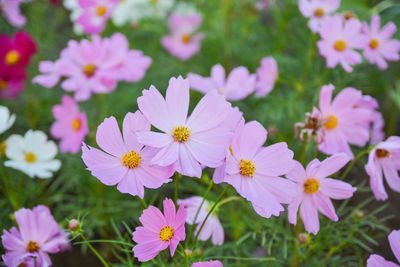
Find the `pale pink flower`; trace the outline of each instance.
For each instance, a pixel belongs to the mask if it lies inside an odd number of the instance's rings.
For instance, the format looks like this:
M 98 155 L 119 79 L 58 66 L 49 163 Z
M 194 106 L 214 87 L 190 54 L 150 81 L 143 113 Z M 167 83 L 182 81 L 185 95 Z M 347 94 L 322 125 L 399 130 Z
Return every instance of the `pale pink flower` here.
M 321 25 L 322 21 L 331 14 L 332 14 L 339 8 L 341 0 L 299 0 L 299 6 L 300 10 L 303 16 L 309 18 L 308 27 L 315 33 L 319 32 Z
M 190 197 L 182 200 L 178 200 L 178 204 L 182 205 L 186 208 L 187 212 L 187 216 L 186 221 L 189 224 L 197 224 L 196 230 L 196 234 L 197 234 L 211 207 L 210 203 L 206 199 L 202 205 L 200 204 L 204 201 L 202 197 Z M 199 240 L 205 241 L 211 238 L 212 244 L 217 245 L 222 245 L 224 241 L 224 231 L 215 211 L 213 211 L 207 219 L 198 237 Z
M 263 146 L 267 138 L 267 132 L 263 126 L 257 122 L 253 121 L 246 124 L 242 127 L 238 127 L 238 131 L 235 135 L 231 145 L 231 148 L 226 160 L 226 175 L 223 181 L 232 185 L 240 195 L 252 202 L 254 208 L 259 215 L 268 218 L 273 215 L 278 216 L 283 209 L 282 203 L 289 204 L 296 193 L 296 185 L 291 181 L 281 177 L 289 172 L 292 168 L 294 163 L 293 158 L 293 152 L 289 150 L 286 143 L 278 143 L 270 146 L 264 147 Z
M 382 70 L 387 69 L 388 65 L 387 61 L 398 61 L 400 58 L 400 41 L 392 38 L 397 29 L 396 25 L 392 22 L 387 23 L 381 30 L 381 21 L 379 16 L 373 16 L 369 26 L 366 22 L 363 26 L 363 32 L 367 37 L 367 41 L 364 50 L 364 55 L 368 60 L 372 64 L 376 64 L 378 68 Z
M 256 74 L 257 78 L 256 85 L 256 96 L 261 97 L 263 97 L 270 93 L 274 87 L 276 81 L 278 77 L 278 67 L 277 63 L 273 57 L 264 57 L 261 61 L 260 67 L 257 69 Z
M 113 11 L 116 7 L 120 0 L 77 0 L 79 4 L 81 11 L 81 15 L 77 18 L 76 22 L 81 25 L 84 31 L 90 34 L 96 34 L 101 33 L 104 29 L 108 20 L 109 20 L 111 16 Z
M 224 266 L 221 261 L 216 260 L 212 260 L 212 261 L 201 262 L 197 262 L 192 264 L 191 267 L 222 267 Z
M 270 4 L 270 0 L 258 0 L 255 5 L 256 9 L 260 11 L 264 10 L 268 8 Z
M 371 128 L 370 129 L 370 143 L 372 144 L 376 144 L 382 141 L 383 141 L 384 137 L 385 137 L 384 128 L 385 123 L 382 114 L 378 111 L 379 107 L 379 105 L 378 101 L 374 98 L 370 96 L 366 95 L 364 95 L 360 101 L 356 104 L 355 108 L 366 108 L 371 110 L 371 114 L 370 119 L 367 123 L 367 127 Z
M 350 159 L 345 153 L 340 153 L 332 156 L 321 162 L 317 159 L 315 159 L 309 163 L 306 169 L 297 161 L 295 166 L 290 173 L 285 176 L 297 183 L 298 190 L 297 195 L 289 205 L 288 210 L 288 214 L 289 222 L 293 224 L 297 224 L 297 213 L 300 207 L 300 216 L 304 224 L 306 231 L 310 233 L 317 234 L 320 228 L 318 215 L 318 211 L 333 221 L 339 221 L 333 205 L 331 199 L 349 199 L 357 189 L 345 182 L 327 177 L 340 170 L 343 166 L 347 164 Z
M 80 111 L 78 105 L 75 100 L 68 96 L 63 96 L 61 104 L 53 107 L 52 110 L 53 115 L 56 120 L 51 127 L 51 134 L 54 138 L 61 139 L 60 144 L 60 150 L 65 153 L 69 152 L 73 154 L 77 153 L 80 149 L 85 137 L 89 131 L 87 123 L 87 118 L 85 113 Z
M 201 46 L 201 42 L 204 37 L 204 33 L 196 33 L 202 22 L 202 18 L 200 14 L 196 13 L 186 15 L 175 13 L 169 17 L 168 24 L 169 22 L 170 35 L 164 36 L 161 40 L 163 47 L 172 55 L 182 60 L 187 60 L 189 59 L 199 52 Z
M 166 198 L 163 202 L 164 213 L 163 215 L 157 207 L 151 206 L 144 210 L 139 220 L 143 226 L 137 227 L 133 233 L 132 240 L 138 244 L 132 248 L 135 257 L 142 262 L 148 261 L 154 258 L 162 251 L 169 247 L 170 253 L 172 257 L 179 243 L 184 240 L 186 236 L 185 229 L 186 211 L 184 207 L 180 205 L 177 212 L 174 204 L 171 199 Z
M 75 93 L 75 99 L 81 101 L 89 99 L 92 93 L 109 93 L 116 89 L 118 81 L 135 82 L 141 80 L 144 76 L 151 63 L 151 58 L 144 56 L 142 52 L 138 50 L 130 50 L 127 38 L 122 33 L 115 33 L 109 38 L 102 39 L 98 36 L 93 36 L 92 41 L 87 40 L 83 40 L 79 42 L 72 40 L 68 43 L 68 47 L 63 50 L 59 59 L 54 62 L 46 61 L 41 62 L 39 68 L 42 74 L 34 78 L 33 82 L 41 85 L 47 88 L 52 88 L 57 84 L 60 78 L 67 78 L 62 82 L 61 87 L 66 91 Z
M 334 15 L 334 16 L 325 18 L 321 23 L 320 33 L 321 39 L 317 44 L 320 54 L 326 59 L 327 67 L 329 68 L 333 68 L 340 64 L 346 72 L 352 72 L 353 70 L 352 66 L 362 62 L 362 56 L 354 49 L 363 49 L 367 40 L 365 36 L 362 33 L 362 23 L 356 19 L 345 20 L 341 15 Z
M 26 22 L 26 17 L 21 14 L 20 7 L 21 3 L 23 3 L 23 0 L 0 0 L 0 9 L 3 13 L 8 22 L 13 26 L 18 28 L 24 26 Z
M 205 94 L 211 91 L 216 91 L 220 94 L 225 96 L 226 100 L 233 101 L 241 100 L 245 98 L 255 91 L 256 81 L 256 77 L 254 74 L 250 74 L 247 68 L 242 66 L 234 68 L 226 78 L 225 69 L 219 64 L 212 66 L 210 77 L 203 77 L 197 74 L 191 73 L 188 74 L 188 79 L 190 80 L 190 84 L 191 88 L 204 94 Z
M 202 98 L 193 111 L 188 119 L 188 111 L 190 98 L 189 93 L 189 81 L 180 77 L 170 79 L 165 99 L 155 87 L 151 86 L 149 90 L 144 90 L 142 96 L 137 99 L 139 108 L 145 116 L 155 128 L 159 129 L 162 132 L 141 132 L 137 133 L 139 142 L 152 147 L 160 148 L 160 150 L 151 161 L 154 164 L 165 166 L 173 164 L 178 172 L 186 176 L 201 177 L 202 170 L 201 165 L 213 168 L 220 166 L 222 163 L 232 135 L 230 129 L 222 127 L 221 123 L 228 117 L 231 106 L 223 97 L 215 92 L 211 92 Z
M 38 266 L 43 267 L 51 266 L 52 264 L 49 254 L 54 254 L 65 250 L 70 247 L 67 233 L 61 229 L 53 217 L 49 209 L 44 206 L 37 206 L 32 209 L 23 208 L 13 213 L 19 228 L 13 227 L 9 230 L 3 230 L 2 241 L 5 251 L 5 253 L 2 258 L 6 266 L 15 267 L 19 266 L 34 267 Z
M 148 188 L 155 189 L 170 181 L 173 171 L 172 166 L 159 166 L 151 164 L 151 159 L 157 154 L 158 150 L 142 145 L 137 139 L 136 132 L 150 131 L 150 124 L 141 113 L 139 111 L 126 114 L 123 123 L 123 135 L 122 137 L 115 117 L 106 118 L 98 127 L 96 135 L 96 141 L 99 146 L 104 152 L 93 147 L 82 145 L 82 158 L 84 162 L 93 175 L 99 179 L 103 184 L 111 186 L 118 184 L 117 189 L 122 193 L 126 193 L 144 198 L 144 187 Z
M 388 238 L 391 249 L 397 260 L 398 264 L 388 261 L 381 256 L 376 254 L 373 254 L 368 258 L 367 263 L 367 267 L 400 267 L 400 230 L 394 230 L 389 234 Z
M 400 179 L 399 175 L 400 167 L 400 137 L 396 136 L 392 136 L 385 141 L 377 144 L 371 152 L 370 151 L 368 162 L 365 167 L 366 171 L 370 177 L 370 186 L 374 195 L 377 200 L 386 200 L 388 196 L 385 189 L 383 180 L 385 179 L 390 188 L 397 192 L 400 192 Z

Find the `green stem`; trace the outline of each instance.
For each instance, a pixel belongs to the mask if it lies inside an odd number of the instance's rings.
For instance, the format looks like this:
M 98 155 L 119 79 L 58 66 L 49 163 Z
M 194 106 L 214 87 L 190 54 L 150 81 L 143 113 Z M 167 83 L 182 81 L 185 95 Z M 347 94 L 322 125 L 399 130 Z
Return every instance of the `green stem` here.
M 110 266 L 100 254 L 91 244 L 86 238 L 82 232 L 80 235 L 85 245 L 87 245 L 89 248 L 96 256 L 102 264 L 105 267 L 110 267 Z
M 175 192 L 174 197 L 175 195 L 174 200 L 175 204 L 177 204 L 179 192 L 179 182 L 181 174 L 177 173 L 175 179 Z
M 371 149 L 370 148 L 365 150 L 364 150 L 357 154 L 356 156 L 351 162 L 345 170 L 340 178 L 342 180 L 344 180 L 353 168 L 358 161 L 359 160 L 365 155 L 369 153 Z
M 180 247 L 184 256 L 185 264 L 186 267 L 189 267 L 189 259 L 187 253 L 186 255 L 186 251 L 185 248 L 181 245 L 183 244 L 179 243 L 179 247 Z

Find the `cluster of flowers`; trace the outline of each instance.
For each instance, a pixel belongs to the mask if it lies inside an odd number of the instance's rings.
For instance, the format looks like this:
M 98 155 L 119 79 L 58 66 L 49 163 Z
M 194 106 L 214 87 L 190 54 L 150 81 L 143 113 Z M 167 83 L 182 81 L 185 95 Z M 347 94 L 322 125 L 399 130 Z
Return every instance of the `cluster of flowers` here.
M 396 30 L 396 26 L 392 21 L 381 28 L 380 16 L 373 16 L 370 23 L 360 21 L 351 13 L 347 12 L 343 14 L 335 13 L 340 5 L 340 0 L 300 0 L 299 5 L 301 13 L 309 19 L 309 26 L 313 32 L 318 33 L 322 39 L 317 43 L 320 53 L 326 60 L 328 68 L 333 68 L 340 64 L 346 72 L 353 72 L 353 66 L 362 63 L 362 58 L 357 49 L 362 50 L 365 58 L 372 64 L 377 65 L 379 69 L 383 70 L 388 67 L 387 61 L 398 61 L 400 58 L 400 41 L 393 39 Z

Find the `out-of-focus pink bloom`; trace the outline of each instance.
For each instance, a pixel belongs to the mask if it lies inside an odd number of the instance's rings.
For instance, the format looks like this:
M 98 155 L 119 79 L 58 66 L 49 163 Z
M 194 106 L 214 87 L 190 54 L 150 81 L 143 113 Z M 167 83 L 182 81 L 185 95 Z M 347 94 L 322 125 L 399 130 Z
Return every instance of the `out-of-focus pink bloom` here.
M 109 20 L 111 16 L 113 11 L 119 2 L 119 0 L 78 0 L 79 5 L 81 9 L 81 15 L 77 18 L 76 22 L 81 25 L 84 31 L 90 34 L 96 34 L 101 33 L 104 29 L 108 20 Z
M 310 233 L 317 234 L 320 228 L 319 224 L 318 211 L 333 221 L 339 221 L 333 205 L 331 199 L 349 199 L 357 189 L 345 182 L 326 177 L 339 171 L 350 159 L 345 153 L 338 153 L 320 162 L 317 158 L 310 162 L 305 170 L 301 164 L 297 162 L 291 172 L 286 177 L 297 183 L 298 189 L 297 195 L 289 205 L 288 212 L 289 222 L 293 224 L 297 224 L 297 213 L 300 207 L 300 216 L 304 224 L 306 231 Z
M 4 66 L 0 66 L 0 98 L 13 99 L 17 97 L 21 92 L 23 90 L 25 81 L 27 77 L 25 71 L 14 71 Z
M 331 14 L 335 12 L 339 8 L 341 0 L 299 0 L 299 6 L 300 10 L 303 16 L 309 18 L 308 27 L 315 33 L 319 32 L 321 25 L 322 21 Z
M 180 205 L 177 212 L 174 204 L 172 200 L 167 198 L 163 201 L 164 215 L 158 208 L 151 206 L 145 209 L 139 219 L 142 225 L 136 228 L 132 235 L 133 235 L 132 240 L 138 244 L 133 249 L 134 256 L 140 261 L 143 262 L 148 261 L 154 258 L 162 251 L 169 247 L 171 256 L 173 256 L 178 244 L 185 239 L 186 235 L 185 231 L 186 211 L 184 207 Z
M 170 35 L 164 36 L 161 40 L 163 47 L 172 55 L 182 60 L 187 60 L 199 52 L 201 46 L 201 42 L 204 36 L 204 33 L 196 33 L 202 22 L 202 18 L 200 14 L 195 13 L 193 14 L 185 15 L 174 13 L 169 18 L 168 24 L 169 22 Z
M 215 260 L 211 260 L 213 261 L 199 262 L 193 263 L 191 267 L 222 267 L 224 266 L 221 261 Z
M 261 11 L 267 9 L 270 3 L 270 0 L 258 0 L 255 5 L 256 9 L 260 10 Z
M 231 130 L 220 125 L 228 117 L 231 106 L 224 98 L 215 91 L 211 92 L 204 96 L 194 109 L 188 119 L 188 113 L 190 97 L 189 92 L 189 81 L 180 77 L 170 79 L 165 99 L 155 87 L 151 85 L 150 89 L 143 91 L 143 95 L 137 99 L 139 108 L 145 116 L 155 128 L 159 129 L 162 132 L 137 132 L 139 142 L 152 147 L 160 148 L 160 150 L 151 161 L 154 164 L 165 166 L 173 164 L 178 172 L 184 175 L 201 178 L 202 169 L 201 165 L 213 168 L 220 166 L 224 159 L 226 151 L 231 140 L 232 135 Z
M 3 14 L 7 20 L 12 26 L 16 27 L 20 27 L 24 26 L 26 22 L 26 17 L 21 14 L 20 10 L 20 6 L 23 1 L 21 0 L 0 0 L 0 10 L 2 10 Z
M 399 175 L 400 167 L 400 137 L 392 136 L 385 141 L 377 144 L 375 148 L 370 152 L 368 162 L 365 167 L 366 171 L 370 177 L 370 186 L 374 195 L 377 200 L 386 200 L 388 196 L 384 187 L 383 179 L 385 176 L 386 181 L 390 188 L 397 192 L 400 192 L 400 179 Z
M 197 74 L 191 73 L 188 74 L 188 79 L 190 80 L 190 84 L 191 88 L 204 94 L 205 94 L 211 91 L 216 91 L 220 94 L 225 96 L 226 100 L 233 101 L 241 100 L 245 98 L 255 91 L 256 81 L 256 77 L 254 74 L 250 74 L 247 68 L 242 66 L 233 69 L 227 77 L 226 76 L 224 68 L 219 64 L 212 66 L 210 77 L 203 77 Z
M 69 248 L 69 242 L 67 233 L 61 229 L 53 217 L 49 209 L 44 206 L 37 206 L 32 209 L 28 209 L 24 208 L 19 210 L 14 213 L 15 218 L 18 225 L 18 230 L 15 226 L 8 231 L 4 229 L 2 237 L 2 243 L 6 252 L 2 257 L 5 264 L 12 267 L 21 266 L 33 267 L 38 266 L 52 266 L 51 260 L 48 254 L 58 253 Z
M 321 55 L 326 59 L 327 67 L 329 68 L 333 68 L 340 64 L 346 72 L 352 72 L 353 70 L 352 66 L 362 62 L 362 56 L 354 49 L 363 49 L 367 41 L 366 36 L 362 32 L 362 23 L 358 20 L 354 18 L 352 19 L 346 20 L 340 15 L 334 15 L 334 16 L 325 18 L 321 23 L 320 32 L 321 39 L 317 44 Z
M 75 100 L 68 96 L 63 96 L 61 104 L 53 107 L 52 111 L 53 115 L 56 120 L 51 127 L 51 134 L 54 138 L 61 139 L 60 144 L 60 150 L 65 153 L 69 152 L 75 154 L 80 150 L 82 143 L 89 130 L 88 128 L 86 115 L 84 112 L 80 112 L 79 107 Z
M 368 60 L 372 64 L 376 64 L 379 69 L 383 70 L 387 68 L 389 64 L 385 61 L 398 61 L 400 58 L 400 41 L 393 39 L 393 36 L 397 30 L 396 25 L 392 22 L 390 22 L 381 28 L 380 16 L 373 16 L 369 26 L 366 22 L 363 26 L 363 32 L 367 37 L 367 41 L 364 50 L 364 55 Z
M 368 258 L 367 263 L 367 267 L 400 267 L 400 230 L 394 230 L 389 234 L 388 238 L 392 251 L 394 254 L 399 264 L 396 264 L 390 261 L 388 261 L 381 256 L 376 254 L 373 254 Z
M 186 208 L 187 212 L 187 216 L 186 221 L 189 224 L 197 224 L 196 233 L 200 230 L 201 225 L 205 219 L 211 207 L 208 201 L 204 201 L 203 205 L 201 205 L 203 201 L 203 197 L 191 197 L 183 200 L 178 200 L 178 204 L 182 205 Z M 198 237 L 199 240 L 205 241 L 211 238 L 212 244 L 217 245 L 222 245 L 224 241 L 224 231 L 222 226 L 215 212 L 213 211 L 207 219 Z
M 128 193 L 135 196 L 144 197 L 144 187 L 155 189 L 170 181 L 173 171 L 172 166 L 159 166 L 151 164 L 151 159 L 157 154 L 158 150 L 148 147 L 142 145 L 137 139 L 136 132 L 150 131 L 150 124 L 139 111 L 127 114 L 123 122 L 123 135 L 122 137 L 115 117 L 106 118 L 98 127 L 96 135 L 96 141 L 99 146 L 104 152 L 93 147 L 82 145 L 82 158 L 84 162 L 93 175 L 100 180 L 103 184 L 111 186 L 118 184 L 117 189 L 123 193 Z
M 257 69 L 256 73 L 257 77 L 256 86 L 256 96 L 260 97 L 264 97 L 265 96 L 271 92 L 274 86 L 278 76 L 278 67 L 277 63 L 273 57 L 264 57 L 261 61 L 261 66 Z
M 238 127 L 238 131 L 233 139 L 230 150 L 226 160 L 226 175 L 223 181 L 232 185 L 240 195 L 252 202 L 254 208 L 259 215 L 268 218 L 273 215 L 278 216 L 283 209 L 282 203 L 287 204 L 291 202 L 296 193 L 296 185 L 291 181 L 281 177 L 289 172 L 292 168 L 294 163 L 293 158 L 293 152 L 289 150 L 286 143 L 279 143 L 266 147 L 262 147 L 267 138 L 267 133 L 264 127 L 257 122 L 253 121 L 248 123 L 242 127 Z
M 376 144 L 384 139 L 385 135 L 384 130 L 384 120 L 382 114 L 378 111 L 379 107 L 379 105 L 378 101 L 374 98 L 370 96 L 366 95 L 364 95 L 360 101 L 356 104 L 355 108 L 366 108 L 371 110 L 370 122 L 367 122 L 370 129 L 370 143 L 372 144 Z
M 34 78 L 33 82 L 41 85 L 47 88 L 52 88 L 57 84 L 60 78 L 65 77 L 66 79 L 62 82 L 61 87 L 66 91 L 75 93 L 75 99 L 81 101 L 89 99 L 92 93 L 109 93 L 115 90 L 118 81 L 136 82 L 142 79 L 151 63 L 151 58 L 144 56 L 142 52 L 138 50 L 130 50 L 127 38 L 122 33 L 115 33 L 109 38 L 102 39 L 98 36 L 93 36 L 93 41 L 83 40 L 79 42 L 72 40 L 69 42 L 68 47 L 61 52 L 61 57 L 54 62 L 44 61 L 40 63 L 39 69 L 42 74 Z

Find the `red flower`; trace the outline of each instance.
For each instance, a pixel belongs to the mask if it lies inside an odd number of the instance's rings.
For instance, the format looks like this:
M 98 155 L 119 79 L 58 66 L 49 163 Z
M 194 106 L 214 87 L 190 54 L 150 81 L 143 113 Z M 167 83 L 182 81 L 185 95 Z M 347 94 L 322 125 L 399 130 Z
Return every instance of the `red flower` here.
M 6 35 L 0 35 L 0 66 L 4 66 L 7 68 L 15 70 L 18 69 L 25 69 L 29 62 L 31 58 L 36 52 L 36 44 L 34 40 L 28 33 L 22 32 L 17 32 L 13 37 L 9 37 Z

